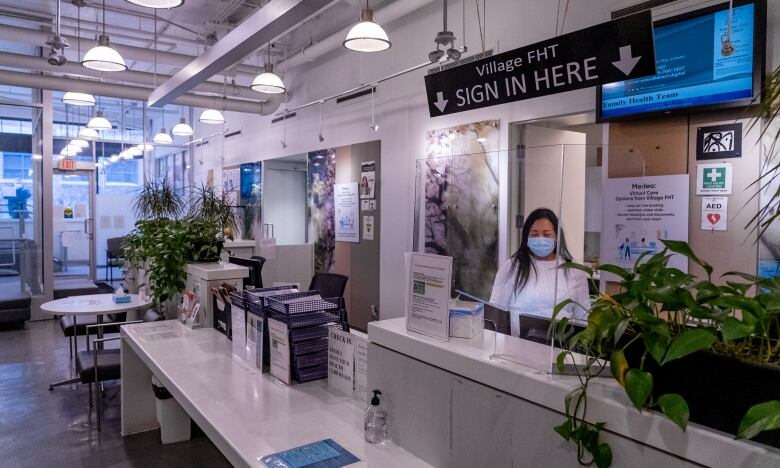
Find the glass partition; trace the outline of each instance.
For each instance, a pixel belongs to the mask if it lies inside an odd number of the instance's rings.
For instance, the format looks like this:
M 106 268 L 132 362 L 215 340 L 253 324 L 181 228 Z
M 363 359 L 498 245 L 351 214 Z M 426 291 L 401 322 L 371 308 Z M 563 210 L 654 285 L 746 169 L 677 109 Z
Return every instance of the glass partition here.
M 42 245 L 41 206 L 42 168 L 41 145 L 42 114 L 41 107 L 21 105 L 0 105 L 0 299 L 17 296 L 23 294 L 38 295 L 42 293 Z

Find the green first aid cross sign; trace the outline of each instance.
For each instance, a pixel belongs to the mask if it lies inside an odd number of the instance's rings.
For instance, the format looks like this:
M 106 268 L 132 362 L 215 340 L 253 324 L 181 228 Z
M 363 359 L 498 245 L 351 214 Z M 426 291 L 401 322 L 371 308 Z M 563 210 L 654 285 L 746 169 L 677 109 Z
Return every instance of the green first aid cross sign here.
M 721 163 L 717 164 L 697 164 L 697 195 L 708 195 L 712 194 L 725 195 L 730 195 L 732 192 L 732 171 L 733 165 L 729 163 Z

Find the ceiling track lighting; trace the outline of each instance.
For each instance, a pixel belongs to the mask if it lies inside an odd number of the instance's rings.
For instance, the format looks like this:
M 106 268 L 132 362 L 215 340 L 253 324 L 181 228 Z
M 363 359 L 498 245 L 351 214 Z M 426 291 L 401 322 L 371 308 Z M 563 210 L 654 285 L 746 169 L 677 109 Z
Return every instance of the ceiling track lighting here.
M 255 77 L 250 87 L 253 90 L 257 92 L 269 94 L 280 94 L 286 91 L 285 85 L 280 77 L 274 73 L 273 65 L 271 57 L 271 43 L 268 46 L 268 58 L 265 64 L 263 72 Z
M 46 61 L 51 65 L 56 66 L 63 66 L 67 61 L 65 54 L 65 49 L 70 47 L 68 40 L 60 35 L 61 21 L 61 0 L 57 0 L 56 11 L 56 18 L 55 33 L 50 36 L 45 45 L 50 45 L 50 50 Z
M 176 8 L 184 4 L 184 0 L 124 0 L 127 2 L 139 6 L 147 8 L 158 9 L 169 9 Z
M 343 46 L 350 50 L 361 52 L 379 52 L 389 49 L 392 45 L 387 34 L 381 26 L 374 21 L 373 11 L 369 7 L 368 0 L 366 0 L 366 8 L 361 11 L 360 18 L 357 24 L 351 28 L 343 42 Z
M 102 17 L 102 32 L 98 39 L 98 45 L 87 51 L 82 60 L 82 65 L 86 67 L 94 70 L 110 72 L 123 71 L 128 69 L 120 53 L 110 46 L 109 39 L 105 32 L 105 0 L 103 0 Z
M 456 61 L 460 59 L 462 52 L 455 48 L 455 44 L 456 38 L 453 32 L 448 30 L 447 19 L 448 15 L 447 10 L 447 0 L 443 0 L 443 30 L 437 33 L 434 41 L 436 44 L 436 50 L 429 52 L 429 60 L 433 63 L 439 62 L 446 56 L 448 60 Z M 442 47 L 447 48 L 442 51 Z

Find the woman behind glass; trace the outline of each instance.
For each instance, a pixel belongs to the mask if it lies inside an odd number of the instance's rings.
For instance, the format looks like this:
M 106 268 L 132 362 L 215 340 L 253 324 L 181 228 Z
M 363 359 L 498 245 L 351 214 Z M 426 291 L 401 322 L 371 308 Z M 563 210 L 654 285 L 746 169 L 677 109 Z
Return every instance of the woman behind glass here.
M 522 239 L 519 249 L 501 267 L 497 273 L 493 287 L 490 302 L 503 306 L 510 311 L 511 334 L 516 337 L 519 333 L 519 314 L 533 315 L 550 318 L 556 303 L 569 299 L 577 303 L 568 305 L 557 318 L 566 316 L 584 320 L 590 304 L 587 276 L 580 270 L 556 270 L 556 254 L 561 253 L 560 263 L 572 261 L 572 257 L 568 251 L 562 229 L 558 240 L 558 219 L 554 212 L 545 208 L 535 209 L 527 218 L 522 229 Z M 557 297 L 555 293 L 556 273 L 558 278 Z

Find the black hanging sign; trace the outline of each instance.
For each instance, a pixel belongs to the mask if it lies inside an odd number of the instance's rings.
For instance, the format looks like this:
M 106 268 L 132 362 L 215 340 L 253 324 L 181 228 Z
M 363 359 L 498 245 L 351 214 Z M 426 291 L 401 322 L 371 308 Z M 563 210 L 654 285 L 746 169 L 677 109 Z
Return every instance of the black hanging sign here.
M 425 80 L 430 116 L 434 117 L 568 91 L 656 74 L 656 68 L 651 14 L 650 10 L 601 24 L 492 56 L 426 76 Z

